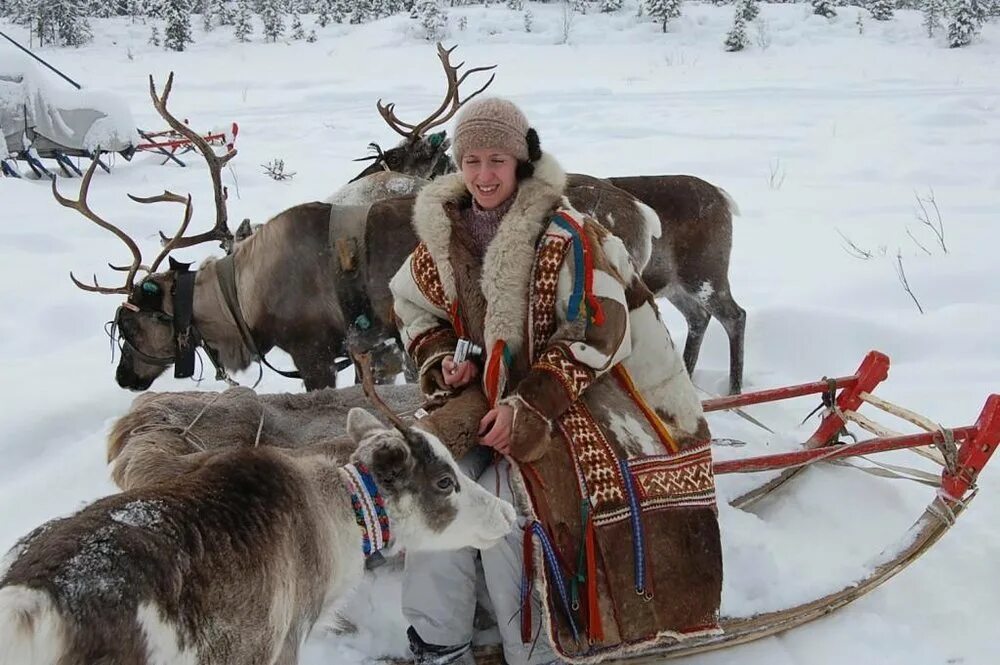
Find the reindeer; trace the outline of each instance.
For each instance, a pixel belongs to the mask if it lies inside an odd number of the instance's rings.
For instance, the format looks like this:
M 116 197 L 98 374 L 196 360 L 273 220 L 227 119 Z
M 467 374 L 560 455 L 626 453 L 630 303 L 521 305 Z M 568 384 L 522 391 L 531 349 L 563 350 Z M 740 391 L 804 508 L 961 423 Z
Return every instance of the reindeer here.
M 337 458 L 338 447 L 318 445 L 297 454 L 271 446 L 226 448 L 210 451 L 183 472 L 98 501 L 71 516 L 46 523 L 19 541 L 0 564 L 0 662 L 28 665 L 86 665 L 96 663 L 228 665 L 232 663 L 295 664 L 299 648 L 314 623 L 362 580 L 368 559 L 381 551 L 491 547 L 508 533 L 517 518 L 514 509 L 463 475 L 439 437 L 419 422 L 410 428 L 397 418 L 389 429 L 363 408 L 353 408 L 347 416 L 347 431 L 356 448 L 347 464 Z
M 125 284 L 115 287 L 85 284 L 70 273 L 74 284 L 85 291 L 125 296 L 112 321 L 121 343 L 121 356 L 115 375 L 120 387 L 143 391 L 172 364 L 176 378 L 193 375 L 196 348 L 203 347 L 221 379 L 257 360 L 267 364 L 265 353 L 276 346 L 289 353 L 298 371 L 281 373 L 303 379 L 307 391 L 336 385 L 337 372 L 348 364 L 349 350 L 373 350 L 376 379 L 383 383 L 403 370 L 403 355 L 393 342 L 397 337 L 388 282 L 418 242 L 411 226 L 413 196 L 388 198 L 365 206 L 305 203 L 281 212 L 244 240 L 235 243 L 227 225 L 226 196 L 219 172 L 235 151 L 219 158 L 201 138 L 167 111 L 167 102 L 174 78 L 170 75 L 161 97 L 150 78 L 150 93 L 157 110 L 171 126 L 193 141 L 208 163 L 214 187 L 216 219 L 210 231 L 185 236 L 192 217 L 192 199 L 166 191 L 160 196 L 132 199 L 144 203 L 168 202 L 184 204 L 183 219 L 175 234 L 168 238 L 151 264 L 144 264 L 137 243 L 118 227 L 100 217 L 86 202 L 94 167 L 85 174 L 76 200 L 61 196 L 53 182 L 55 199 L 121 239 L 134 257 L 130 266 L 117 268 L 126 274 Z M 595 212 L 607 225 L 615 227 L 640 265 L 648 260 L 656 214 L 626 193 L 598 181 L 593 186 L 569 191 L 570 202 L 596 197 Z M 230 252 L 224 258 L 208 258 L 195 270 L 168 257 L 172 250 L 217 240 Z M 405 174 L 387 173 L 379 177 L 385 192 L 390 181 L 407 180 L 416 189 L 422 180 Z M 162 262 L 169 258 L 168 270 L 159 271 Z
M 644 281 L 655 294 L 664 296 L 683 314 L 688 326 L 683 358 L 689 374 L 694 370 L 708 323 L 713 316 L 723 325 L 729 339 L 730 353 L 729 391 L 737 394 L 742 388 L 745 322 L 746 314 L 733 298 L 728 277 L 732 238 L 732 216 L 739 213 L 738 207 L 726 191 L 699 178 L 686 175 L 662 175 L 598 178 L 580 174 L 569 174 L 567 195 L 576 208 L 601 220 L 616 234 L 624 238 L 638 231 L 629 225 L 637 222 L 605 214 L 609 186 L 625 192 L 655 211 L 656 224 L 648 263 L 642 261 L 643 256 L 632 253 Z M 428 134 L 430 130 L 446 123 L 461 104 L 488 87 L 493 79 L 463 101 L 459 101 L 458 86 L 470 72 L 493 69 L 486 66 L 471 70 L 459 80 L 456 73 L 462 65 L 452 66 L 449 57 L 456 47 L 447 50 L 438 42 L 438 55 L 444 69 L 448 87 L 444 103 L 425 119 L 413 124 L 400 120 L 395 113 L 395 104 L 377 101 L 377 110 L 386 123 L 404 138 L 395 147 L 384 151 L 376 144 L 370 144 L 376 151 L 372 164 L 359 173 L 351 183 L 384 170 L 396 171 L 424 178 L 457 171 L 457 167 L 446 152 L 450 142 L 443 132 Z

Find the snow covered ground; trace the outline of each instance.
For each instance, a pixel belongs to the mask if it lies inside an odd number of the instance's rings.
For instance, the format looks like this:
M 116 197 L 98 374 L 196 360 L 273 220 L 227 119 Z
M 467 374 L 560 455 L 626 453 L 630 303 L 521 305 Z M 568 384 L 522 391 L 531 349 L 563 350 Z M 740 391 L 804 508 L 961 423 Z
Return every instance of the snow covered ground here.
M 732 55 L 721 50 L 733 8 L 690 4 L 665 36 L 652 23 L 637 20 L 632 1 L 619 14 L 575 16 L 567 32 L 561 6 L 531 5 L 534 32 L 524 33 L 522 14 L 501 7 L 452 9 L 450 43 L 460 44 L 455 60 L 499 66 L 492 90 L 522 104 L 548 149 L 570 170 L 600 175 L 689 173 L 725 187 L 738 202 L 731 272 L 734 294 L 747 311 L 747 390 L 852 373 L 865 352 L 876 347 L 892 357 L 892 370 L 879 394 L 951 426 L 974 422 L 988 393 L 1000 391 L 1000 286 L 996 256 L 1000 234 L 1000 25 L 988 24 L 976 45 L 955 51 L 925 37 L 916 12 L 900 11 L 894 21 L 879 25 L 849 6 L 831 21 L 814 16 L 806 5 L 764 5 L 748 51 Z M 416 37 L 416 22 L 399 16 L 369 25 L 319 28 L 317 43 L 237 44 L 226 28 L 203 34 L 187 53 L 166 52 L 147 45 L 148 27 L 120 21 L 95 21 L 95 43 L 79 50 L 44 50 L 42 55 L 85 86 L 107 89 L 125 98 L 143 128 L 162 128 L 146 94 L 146 77 L 177 73 L 170 108 L 202 130 L 240 123 L 239 154 L 223 177 L 230 190 L 229 219 L 263 221 L 289 205 L 325 198 L 357 171 L 369 140 L 389 145 L 397 139 L 374 112 L 376 98 L 397 102 L 400 117 L 413 120 L 438 105 L 442 79 L 432 46 Z M 118 300 L 76 290 L 66 272 L 114 283 L 119 276 L 105 267 L 129 258 L 120 241 L 53 201 L 46 182 L 0 179 L 0 404 L 0 552 L 35 525 L 114 490 L 104 468 L 103 435 L 134 397 L 116 386 L 104 325 Z M 698 665 L 737 662 L 750 665 L 873 663 L 993 665 L 1000 657 L 994 631 L 1000 608 L 995 563 L 1000 557 L 1000 471 L 994 467 L 981 477 L 981 496 L 953 530 L 920 561 L 878 590 L 826 619 L 754 644 L 688 659 Z M 866 559 L 899 537 L 930 497 L 925 486 L 873 478 L 839 466 L 808 470 L 791 491 L 749 513 L 722 507 L 727 575 L 723 611 L 738 614 L 781 607 L 834 589 L 863 573 Z M 205 169 L 165 166 L 148 154 L 94 177 L 91 205 L 134 234 L 148 254 L 156 253 L 156 230 L 176 227 L 178 209 L 131 204 L 125 193 L 193 192 L 197 224 L 211 224 L 211 193 Z M 392 614 L 351 642 L 317 631 L 307 645 L 304 663 L 360 663 L 365 644 L 404 648 L 389 581 L 375 613 Z M 758 450 L 788 447 L 816 422 L 798 428 L 814 399 L 752 410 L 780 434 L 771 438 L 731 415 L 711 418 L 715 434 L 754 441 Z M 710 326 L 695 381 L 714 393 L 726 387 L 727 347 L 721 326 Z M 944 243 L 916 219 L 917 198 L 932 195 L 941 213 Z M 260 165 L 279 157 L 296 177 L 283 183 L 268 179 Z M 261 391 L 296 391 L 298 384 L 265 371 Z M 923 314 L 899 284 L 897 253 Z M 684 320 L 664 302 L 670 328 L 683 340 Z M 191 382 L 162 378 L 156 390 L 192 389 Z M 732 497 L 744 479 L 719 480 L 721 494 Z M 868 261 L 851 256 L 845 238 L 873 256 Z M 197 260 L 212 249 L 179 251 L 179 259 Z M 921 467 L 922 461 L 900 453 L 886 459 Z M 79 181 L 59 180 L 63 192 L 73 194 Z M 0 60 L 19 56 L 4 42 Z M 272 363 L 288 366 L 288 357 L 275 352 Z M 15 39 L 25 35 L 18 27 L 3 26 Z M 206 377 L 202 390 L 222 387 Z M 720 458 L 747 450 L 720 449 Z M 252 384 L 256 369 L 239 377 Z

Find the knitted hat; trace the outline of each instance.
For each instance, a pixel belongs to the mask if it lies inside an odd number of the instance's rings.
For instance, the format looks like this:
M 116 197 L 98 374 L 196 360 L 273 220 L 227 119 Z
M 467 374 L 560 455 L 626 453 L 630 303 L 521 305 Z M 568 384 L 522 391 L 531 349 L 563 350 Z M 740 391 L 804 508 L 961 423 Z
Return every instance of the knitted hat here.
M 456 124 L 453 145 L 453 156 L 459 164 L 467 151 L 488 148 L 499 149 L 514 156 L 520 162 L 534 161 L 539 156 L 530 154 L 538 150 L 529 150 L 528 131 L 534 134 L 524 113 L 511 101 L 501 98 L 492 97 L 477 99 L 464 106 L 459 115 Z

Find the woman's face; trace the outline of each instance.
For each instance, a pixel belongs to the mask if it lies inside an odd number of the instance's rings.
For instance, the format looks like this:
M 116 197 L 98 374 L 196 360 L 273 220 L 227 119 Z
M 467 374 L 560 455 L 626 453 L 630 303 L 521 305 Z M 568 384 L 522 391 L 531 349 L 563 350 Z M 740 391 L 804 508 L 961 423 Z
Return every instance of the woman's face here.
M 461 169 L 465 185 L 480 207 L 484 209 L 493 209 L 513 194 L 517 188 L 516 170 L 518 162 L 514 156 L 498 150 L 488 148 L 468 151 L 462 157 Z

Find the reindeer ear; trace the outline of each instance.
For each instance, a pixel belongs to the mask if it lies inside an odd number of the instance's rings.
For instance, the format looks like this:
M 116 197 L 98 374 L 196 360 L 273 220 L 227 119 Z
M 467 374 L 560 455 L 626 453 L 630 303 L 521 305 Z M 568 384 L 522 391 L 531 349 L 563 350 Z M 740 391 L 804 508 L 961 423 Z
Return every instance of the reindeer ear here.
M 378 440 L 373 449 L 371 455 L 370 469 L 379 484 L 390 486 L 394 485 L 395 481 L 409 472 L 413 464 L 412 458 L 406 445 L 395 436 Z
M 350 410 L 347 420 L 347 434 L 357 443 L 359 443 L 369 436 L 373 431 L 386 429 L 384 425 L 374 416 L 363 408 L 355 407 Z

